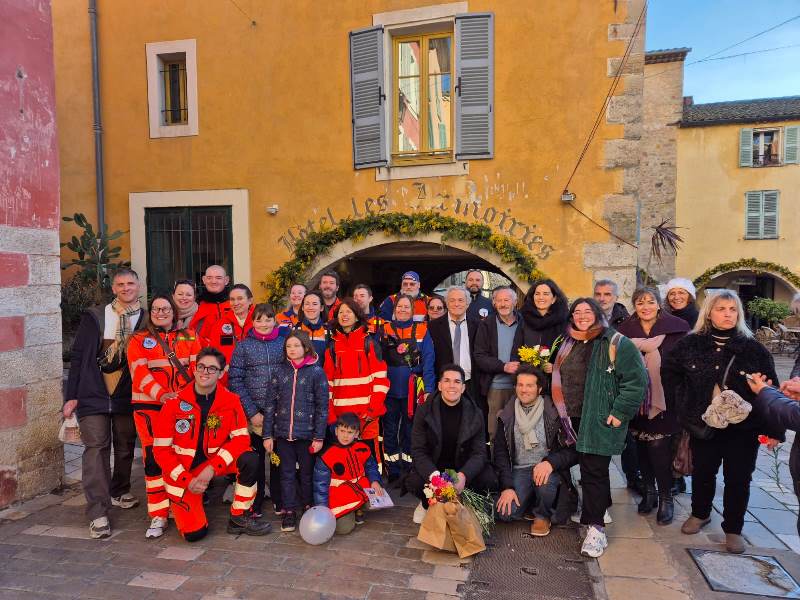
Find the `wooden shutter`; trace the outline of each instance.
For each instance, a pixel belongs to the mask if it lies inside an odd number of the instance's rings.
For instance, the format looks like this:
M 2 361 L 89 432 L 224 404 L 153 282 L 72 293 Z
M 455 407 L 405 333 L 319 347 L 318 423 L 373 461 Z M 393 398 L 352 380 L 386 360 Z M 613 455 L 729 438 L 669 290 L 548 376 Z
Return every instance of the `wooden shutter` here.
M 772 190 L 763 192 L 762 213 L 762 238 L 767 239 L 773 239 L 778 237 L 778 190 Z
M 457 78 L 455 102 L 455 117 L 456 159 L 484 159 L 493 157 L 494 130 L 493 107 L 493 60 L 494 56 L 493 39 L 493 13 L 472 13 L 455 16 L 455 74 Z
M 746 226 L 745 237 L 749 239 L 760 239 L 762 236 L 762 192 L 757 191 L 753 192 L 746 192 Z
M 753 159 L 753 130 L 749 128 L 744 128 L 740 130 L 739 155 L 739 167 L 752 167 Z
M 796 164 L 800 163 L 799 157 L 800 151 L 800 126 L 786 126 L 784 132 L 783 164 Z
M 383 46 L 383 27 L 374 27 L 350 32 L 351 103 L 352 107 L 353 144 L 354 168 L 359 169 L 387 165 L 385 114 L 386 97 L 384 87 Z

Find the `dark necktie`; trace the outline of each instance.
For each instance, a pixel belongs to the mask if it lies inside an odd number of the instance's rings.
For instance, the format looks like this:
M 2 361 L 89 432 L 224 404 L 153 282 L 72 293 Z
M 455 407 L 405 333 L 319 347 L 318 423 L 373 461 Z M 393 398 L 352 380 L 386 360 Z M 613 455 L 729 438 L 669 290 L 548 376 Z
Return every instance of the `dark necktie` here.
M 451 321 L 455 324 L 455 329 L 453 339 L 453 362 L 460 366 L 461 350 L 461 324 L 463 323 L 463 319 L 458 321 Z

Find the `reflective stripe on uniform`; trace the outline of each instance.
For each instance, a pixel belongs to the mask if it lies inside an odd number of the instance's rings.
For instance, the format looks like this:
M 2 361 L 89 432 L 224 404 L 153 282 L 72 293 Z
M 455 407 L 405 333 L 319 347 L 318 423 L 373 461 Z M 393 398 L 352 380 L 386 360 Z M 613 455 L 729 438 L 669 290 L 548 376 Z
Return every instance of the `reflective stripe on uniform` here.
M 209 447 L 208 449 L 208 453 L 211 454 L 212 454 L 216 453 L 219 449 L 219 447 Z
M 186 489 L 175 486 L 169 484 L 165 484 L 165 489 L 167 493 L 173 496 L 180 498 L 184 495 Z
M 234 490 L 234 494 L 241 497 L 246 498 L 250 498 L 255 496 L 257 489 L 257 483 L 250 486 L 245 486 L 237 482 L 235 483 Z
M 169 475 L 171 479 L 176 480 L 180 477 L 181 474 L 185 472 L 185 470 L 183 466 L 179 464 L 170 472 L 170 474 Z M 169 484 L 164 484 L 167 485 Z
M 357 501 L 352 503 L 331 509 L 331 512 L 336 516 L 341 513 L 348 510 L 357 507 L 362 504 L 362 501 Z
M 167 367 L 171 366 L 170 360 L 166 358 L 156 358 L 147 360 L 148 367 Z
M 245 510 L 249 509 L 252 505 L 254 500 L 254 497 L 244 501 L 240 501 L 236 500 L 232 503 L 231 508 L 234 510 Z
M 175 445 L 172 446 L 172 447 L 176 454 L 189 456 L 194 457 L 196 453 L 196 449 L 192 448 L 185 448 Z
M 231 431 L 230 433 L 230 437 L 233 438 L 233 437 L 242 435 L 249 436 L 249 432 L 247 428 L 239 428 L 241 429 L 236 429 Z
M 173 438 L 153 438 L 153 447 L 166 447 L 171 445 L 173 441 Z
M 388 393 L 389 389 L 389 387 L 384 385 L 376 385 L 372 388 L 374 392 L 381 392 Z
M 349 398 L 335 398 L 333 401 L 334 406 L 349 406 L 365 404 L 369 404 L 370 400 L 368 396 L 361 396 L 363 397 Z
M 148 511 L 151 513 L 161 509 L 165 509 L 169 507 L 169 501 L 170 500 L 166 499 L 157 503 L 152 503 L 148 502 L 147 505 Z
M 331 478 L 330 482 L 330 486 L 337 487 L 345 483 L 357 483 L 359 478 L 354 478 L 350 480 L 344 479 Z
M 230 465 L 233 461 L 233 457 L 228 450 L 227 450 L 223 448 L 218 451 L 217 456 L 218 456 L 223 459 L 224 462 L 228 465 Z
M 164 486 L 163 478 L 158 478 L 156 479 L 145 479 L 146 487 L 149 489 L 160 488 Z

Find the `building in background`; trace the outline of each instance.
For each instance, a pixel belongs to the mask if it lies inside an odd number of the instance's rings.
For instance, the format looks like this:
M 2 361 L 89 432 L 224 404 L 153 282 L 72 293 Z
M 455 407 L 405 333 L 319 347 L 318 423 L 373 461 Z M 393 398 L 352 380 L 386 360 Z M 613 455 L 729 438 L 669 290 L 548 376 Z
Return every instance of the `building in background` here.
M 636 247 L 616 240 L 573 207 L 632 243 L 636 233 L 628 226 L 637 206 L 642 111 L 643 35 L 633 36 L 643 11 L 642 0 L 567 1 L 546 3 L 476 0 L 437 4 L 420 0 L 377 0 L 373 2 L 207 2 L 143 0 L 136 2 L 101 2 L 97 19 L 108 228 L 131 231 L 122 244 L 151 290 L 169 287 L 176 278 L 197 278 L 208 263 L 224 263 L 235 280 L 253 284 L 258 296 L 265 294 L 256 284 L 294 256 L 296 244 L 312 231 L 336 229 L 343 219 L 431 210 L 466 224 L 487 224 L 499 238 L 516 240 L 572 297 L 589 292 L 593 279 L 613 277 L 630 293 L 635 283 Z M 524 289 L 527 277 L 514 272 L 502 253 L 480 250 L 461 239 L 442 240 L 441 233 L 409 232 L 402 238 L 377 232 L 348 236 L 310 266 L 309 278 L 330 267 L 339 270 L 345 287 L 360 280 L 372 284 L 376 298 L 394 291 L 405 269 L 419 270 L 427 291 L 453 273 L 472 267 L 504 273 Z M 53 7 L 64 214 L 80 212 L 95 220 L 91 53 L 86 7 L 81 2 L 60 2 Z M 598 131 L 568 189 L 575 194 L 574 207 L 560 198 L 599 112 L 601 119 Z M 601 109 L 616 71 L 622 77 L 606 111 Z M 632 45 L 629 60 L 619 69 L 629 41 Z M 73 235 L 73 225 L 63 226 L 62 239 Z
M 0 4 L 0 37 L 4 49 L 0 53 L 0 235 L 0 507 L 56 488 L 63 482 L 63 447 L 57 438 L 61 401 L 62 361 L 61 349 L 59 235 L 59 170 L 50 1 L 6 0 Z
M 685 103 L 678 133 L 677 190 L 677 222 L 685 242 L 677 257 L 677 273 L 707 288 L 729 288 L 737 290 L 745 302 L 755 297 L 764 297 L 788 302 L 800 289 L 800 160 L 800 96 L 699 104 Z

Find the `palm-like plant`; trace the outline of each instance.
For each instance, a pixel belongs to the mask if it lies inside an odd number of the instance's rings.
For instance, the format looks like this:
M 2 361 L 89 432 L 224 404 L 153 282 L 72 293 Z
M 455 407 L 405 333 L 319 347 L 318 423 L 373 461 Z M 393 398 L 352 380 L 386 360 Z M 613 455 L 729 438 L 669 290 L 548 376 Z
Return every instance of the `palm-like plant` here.
M 647 284 L 646 280 L 650 279 L 649 271 L 654 259 L 657 265 L 663 265 L 664 257 L 668 255 L 676 255 L 684 241 L 682 237 L 675 232 L 679 228 L 673 225 L 669 225 L 669 220 L 664 220 L 658 225 L 652 227 L 653 233 L 651 237 L 650 252 L 645 270 L 639 269 L 637 272 L 638 285 Z
M 117 230 L 109 235 L 107 225 L 103 224 L 99 232 L 95 232 L 94 228 L 83 213 L 76 213 L 71 217 L 62 217 L 65 222 L 75 222 L 82 230 L 80 237 L 73 235 L 70 241 L 59 244 L 75 253 L 78 258 L 71 258 L 68 262 L 62 263 L 61 268 L 66 269 L 74 266 L 80 269 L 78 275 L 88 282 L 94 282 L 102 289 L 110 289 L 110 276 L 115 270 L 130 266 L 130 262 L 117 260 L 121 253 L 121 246 L 111 246 L 110 242 L 121 237 L 125 232 Z

